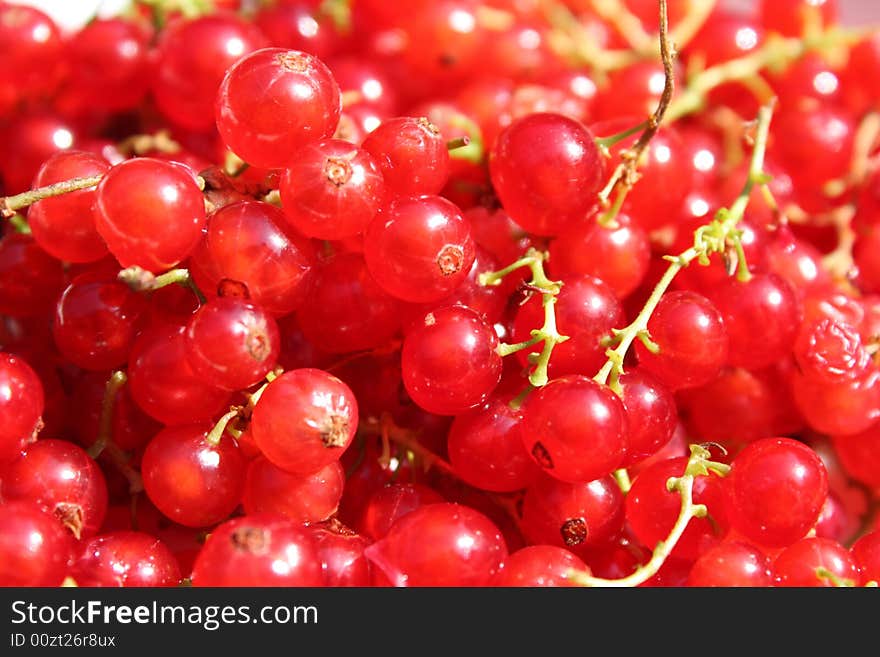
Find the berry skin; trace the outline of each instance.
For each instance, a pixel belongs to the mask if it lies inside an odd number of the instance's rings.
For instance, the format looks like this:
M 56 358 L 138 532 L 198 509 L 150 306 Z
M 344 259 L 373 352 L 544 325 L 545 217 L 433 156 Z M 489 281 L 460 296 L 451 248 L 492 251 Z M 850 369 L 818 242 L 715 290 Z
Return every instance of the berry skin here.
M 772 564 L 777 586 L 788 587 L 831 587 L 835 585 L 831 578 L 821 576 L 816 572 L 818 568 L 824 568 L 842 580 L 848 580 L 854 584 L 859 581 L 859 570 L 849 551 L 837 542 L 830 539 L 813 537 L 799 540 L 780 553 Z
M 44 390 L 40 379 L 29 364 L 16 355 L 0 351 L 0 465 L 17 459 L 26 445 L 36 439 L 36 435 L 42 425 L 41 417 L 45 406 Z
M 379 164 L 367 151 L 347 142 L 336 139 L 328 139 L 299 148 L 296 159 L 289 164 L 280 184 L 280 190 L 284 214 L 291 226 L 303 234 L 318 239 L 339 240 L 355 236 L 363 231 L 376 214 L 385 200 L 386 186 Z
M 760 546 L 785 547 L 805 536 L 818 520 L 828 492 L 828 475 L 823 463 L 812 449 L 800 442 L 785 438 L 767 438 L 748 444 L 731 463 L 731 471 L 725 483 L 727 491 L 727 513 L 732 528 Z
M 248 465 L 242 503 L 245 514 L 271 513 L 285 516 L 293 521 L 306 524 L 323 521 L 335 514 L 343 491 L 345 476 L 341 465 L 337 462 L 333 462 L 314 473 L 303 476 L 292 474 L 278 468 L 266 459 L 259 456 Z
M 708 382 L 716 376 L 727 359 L 728 351 L 728 337 L 722 316 L 707 298 L 692 292 L 670 292 L 663 296 L 648 323 L 648 330 L 652 339 L 659 347 L 659 353 L 650 352 L 639 340 L 635 346 L 640 366 L 655 376 L 665 385 L 673 390 L 697 386 Z
M 153 77 L 152 92 L 160 111 L 173 123 L 187 129 L 201 132 L 211 129 L 214 123 L 213 107 L 219 86 L 226 72 L 241 56 L 266 45 L 266 39 L 255 26 L 240 18 L 229 13 L 218 13 L 189 20 L 178 20 L 171 22 L 161 35 L 156 54 L 158 61 L 155 66 L 157 74 Z
M 492 586 L 509 587 L 567 587 L 574 586 L 569 577 L 571 572 L 590 573 L 589 569 L 583 561 L 571 552 L 559 547 L 547 545 L 536 545 L 523 548 L 509 555 L 502 568 L 492 581 Z
M 137 405 L 151 417 L 167 425 L 177 425 L 210 420 L 221 412 L 228 404 L 230 393 L 197 376 L 188 363 L 185 339 L 185 327 L 174 325 L 156 325 L 143 332 L 135 341 L 130 355 L 128 372 L 130 393 Z
M 584 376 L 569 376 L 553 380 L 530 395 L 524 408 L 522 437 L 526 448 L 534 460 L 548 475 L 567 482 L 588 482 L 609 474 L 623 463 L 628 443 L 628 421 L 622 401 L 609 389 Z
M 283 167 L 295 159 L 297 149 L 310 143 L 331 137 L 336 129 L 341 109 L 340 90 L 329 69 L 316 57 L 308 53 L 278 48 L 266 48 L 252 53 L 240 59 L 227 71 L 218 91 L 215 113 L 218 130 L 226 145 L 241 158 L 255 166 L 266 168 Z
M 424 505 L 440 503 L 444 502 L 443 497 L 433 489 L 419 483 L 392 483 L 377 490 L 370 498 L 363 511 L 359 525 L 361 533 L 369 537 L 373 540 L 378 540 L 386 536 L 398 519 Z
M 96 587 L 171 587 L 178 586 L 181 576 L 177 559 L 168 547 L 155 537 L 145 533 L 132 531 L 117 531 L 94 537 L 82 545 L 78 557 L 71 566 L 71 575 L 79 586 Z
M 253 201 L 244 201 L 225 206 L 212 214 L 208 222 L 207 232 L 190 259 L 191 271 L 199 288 L 208 296 L 223 296 L 228 289 L 242 290 L 250 301 L 276 316 L 286 315 L 303 304 L 311 288 L 316 258 L 315 250 L 311 242 L 290 229 L 286 230 L 286 221 L 281 210 L 271 204 Z
M 5 526 L 0 534 L 0 587 L 58 587 L 68 573 L 68 562 L 74 548 L 74 539 L 51 515 L 30 502 L 18 501 L 0 502 L 0 511 Z
M 251 427 L 256 444 L 268 460 L 279 468 L 295 474 L 308 475 L 338 460 L 351 442 L 358 427 L 358 407 L 352 391 L 342 381 L 322 370 L 305 368 L 286 372 L 271 382 L 264 391 L 253 411 Z
M 539 113 L 529 115 L 514 122 L 500 134 L 490 154 L 490 171 L 493 185 L 505 209 L 518 224 L 528 231 L 540 235 L 558 235 L 573 221 L 586 215 L 593 205 L 604 176 L 604 164 L 591 132 L 577 121 L 560 115 Z
M 423 409 L 439 415 L 457 415 L 484 402 L 501 379 L 502 358 L 496 351 L 498 339 L 493 329 L 473 311 L 465 307 L 451 306 L 428 314 L 419 328 L 409 332 L 404 341 L 402 355 L 403 384 L 411 398 Z
M 746 543 L 735 541 L 725 541 L 703 553 L 692 566 L 687 581 L 688 586 L 695 587 L 767 587 L 773 584 L 770 560 L 758 549 Z
M 97 188 L 95 218 L 97 230 L 113 254 L 123 267 L 137 266 L 154 273 L 161 273 L 182 261 L 191 253 L 201 238 L 206 222 L 204 200 L 191 171 L 186 166 L 151 158 L 135 158 L 116 165 L 103 177 Z
M 399 196 L 412 196 L 438 194 L 449 179 L 449 152 L 440 130 L 426 118 L 402 117 L 385 120 L 363 141 L 363 149 L 373 156 L 378 163 L 389 192 Z
M 447 446 L 450 461 L 457 475 L 465 482 L 482 490 L 497 492 L 511 492 L 524 488 L 538 476 L 539 470 L 525 450 L 522 435 L 522 410 L 510 407 L 511 395 L 493 395 L 481 407 L 456 417 L 449 431 Z
M 443 503 L 423 506 L 401 518 L 391 529 L 386 536 L 366 549 L 366 556 L 388 579 L 396 587 L 450 586 L 469 587 L 487 585 L 500 569 L 507 554 L 505 542 L 498 528 L 482 514 L 468 507 L 456 504 Z
M 642 470 L 636 478 L 626 498 L 626 520 L 641 543 L 651 548 L 668 536 L 679 514 L 681 506 L 681 497 L 678 491 L 668 491 L 667 481 L 673 477 L 681 477 L 685 471 L 688 460 L 684 457 L 655 462 Z M 674 556 L 693 560 L 716 544 L 725 530 L 727 523 L 724 513 L 724 493 L 722 479 L 710 472 L 707 476 L 698 477 L 694 480 L 693 497 L 695 504 L 705 504 L 712 517 L 692 519 L 673 551 Z
M 142 318 L 146 315 L 147 303 L 144 297 L 117 280 L 114 274 L 115 268 L 110 270 L 98 270 L 81 274 L 65 289 L 58 301 L 54 318 L 53 335 L 56 346 L 65 358 L 83 369 L 102 371 L 122 366 L 127 362 L 135 338 L 142 325 Z
M 186 425 L 166 428 L 154 437 L 147 446 L 142 457 L 141 471 L 147 496 L 165 516 L 182 525 L 190 527 L 208 527 L 227 518 L 240 502 L 244 484 L 246 464 L 237 446 L 231 438 L 224 437 L 217 445 L 208 440 L 209 425 Z
M 569 484 L 544 475 L 526 489 L 522 513 L 522 530 L 527 539 L 532 543 L 558 546 L 577 551 L 582 548 L 603 546 L 616 537 L 624 527 L 624 498 L 618 486 L 611 477 L 604 477 L 590 482 Z
M 724 325 L 729 338 L 728 363 L 734 366 L 756 368 L 769 365 L 785 357 L 796 335 L 800 317 L 799 303 L 795 292 L 789 283 L 776 274 L 756 274 L 744 283 L 732 277 L 716 288 L 711 298 L 724 320 Z
M 201 587 L 256 586 L 314 587 L 324 585 L 322 562 L 318 546 L 309 529 L 280 516 L 259 513 L 229 520 L 213 530 L 196 558 L 192 572 L 192 585 Z
M 627 452 L 621 467 L 628 467 L 656 453 L 671 440 L 677 421 L 676 404 L 672 394 L 650 374 L 638 368 L 627 370 L 620 378 L 621 398 L 627 414 L 629 431 Z
M 472 238 L 469 223 L 454 204 L 438 196 L 399 197 L 378 213 L 367 229 L 364 240 L 364 254 L 369 272 L 380 286 L 388 293 L 402 300 L 417 303 L 438 302 L 451 293 L 465 280 L 476 257 L 475 244 Z
M 50 439 L 41 439 L 30 445 L 19 459 L 9 466 L 3 475 L 0 494 L 4 500 L 32 502 L 56 518 L 59 523 L 77 539 L 93 537 L 99 531 L 107 511 L 108 499 L 107 485 L 100 467 L 82 448 L 66 441 Z
M 850 549 L 852 557 L 859 570 L 860 576 L 860 583 L 864 585 L 872 581 L 880 583 L 880 530 L 875 530 L 864 535 L 856 541 Z
M 87 188 L 52 198 L 47 198 L 32 205 L 28 212 L 28 222 L 36 242 L 51 255 L 61 260 L 78 263 L 97 261 L 108 253 L 107 246 L 97 231 L 93 211 L 96 195 L 95 188 Z M 105 174 L 111 167 L 103 158 L 88 152 L 69 150 L 56 153 L 45 162 L 38 172 L 33 184 L 34 189 L 78 177 L 88 177 Z
M 201 306 L 188 322 L 184 336 L 188 362 L 197 376 L 221 388 L 232 391 L 246 388 L 261 381 L 276 363 L 280 350 L 280 333 L 275 319 L 260 307 L 238 298 L 216 298 Z
M 356 533 L 337 520 L 333 519 L 327 522 L 308 525 L 316 544 L 321 561 L 325 586 L 334 587 L 363 587 L 370 586 L 372 581 L 371 564 L 363 553 L 370 543 L 368 539 Z

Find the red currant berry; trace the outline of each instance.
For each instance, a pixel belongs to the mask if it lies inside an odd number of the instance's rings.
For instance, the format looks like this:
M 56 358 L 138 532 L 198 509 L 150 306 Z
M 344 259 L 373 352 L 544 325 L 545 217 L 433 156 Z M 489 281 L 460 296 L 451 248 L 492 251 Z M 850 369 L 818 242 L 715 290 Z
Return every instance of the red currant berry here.
M 44 390 L 40 379 L 28 363 L 13 354 L 0 352 L 0 464 L 10 462 L 19 457 L 25 446 L 35 440 L 38 432 L 42 427 L 41 417 L 45 406 Z
M 449 179 L 449 152 L 440 130 L 425 117 L 400 117 L 386 120 L 368 135 L 363 144 L 363 149 L 373 156 L 378 163 L 389 192 L 399 196 L 412 196 L 438 194 Z
M 375 217 L 367 229 L 364 240 L 364 254 L 370 274 L 387 293 L 406 301 L 422 303 L 439 301 L 454 291 L 466 278 L 476 256 L 469 223 L 454 204 L 438 196 L 398 197 Z
M 860 583 L 864 585 L 872 581 L 876 582 L 880 582 L 880 530 L 875 530 L 864 535 L 855 542 L 851 548 L 851 555 L 860 572 Z
M 499 570 L 507 554 L 505 542 L 498 528 L 484 515 L 468 507 L 456 504 L 443 503 L 423 506 L 401 518 L 385 537 L 365 550 L 366 557 L 386 576 L 393 586 L 404 587 L 439 586 L 486 586 Z
M 180 569 L 176 557 L 166 545 L 152 535 L 134 531 L 116 531 L 95 537 L 82 545 L 80 554 L 71 567 L 71 575 L 78 586 L 95 587 L 178 587 L 181 578 Z
M 573 221 L 587 215 L 593 205 L 604 175 L 604 164 L 591 132 L 577 121 L 557 114 L 538 113 L 527 116 L 514 122 L 500 134 L 490 154 L 490 170 L 493 185 L 505 209 L 517 223 L 530 232 L 542 235 L 558 235 Z
M 257 445 L 268 460 L 276 466 L 291 473 L 309 475 L 338 460 L 353 439 L 358 423 L 358 407 L 352 391 L 340 380 L 324 371 L 315 369 L 300 369 L 286 372 L 267 385 L 253 411 L 251 427 Z
M 147 446 L 142 457 L 141 469 L 146 493 L 158 510 L 176 523 L 189 527 L 208 527 L 226 519 L 240 503 L 244 484 L 246 463 L 234 441 L 227 436 L 215 444 L 208 437 L 209 425 L 186 425 L 166 428 L 154 437 Z
M 773 562 L 773 571 L 777 586 L 790 587 L 832 587 L 836 585 L 833 579 L 817 571 L 822 568 L 841 580 L 848 580 L 854 584 L 859 581 L 859 571 L 849 551 L 837 542 L 826 538 L 811 537 L 799 540 L 781 552 Z
M 266 48 L 242 57 L 227 72 L 220 86 L 216 103 L 217 128 L 226 145 L 241 158 L 253 165 L 266 168 L 284 167 L 295 159 L 297 149 L 310 143 L 331 137 L 336 129 L 341 109 L 340 90 L 329 69 L 316 57 L 305 52 L 275 48 Z
M 347 142 L 336 139 L 329 139 L 304 146 L 298 152 L 296 159 L 290 163 L 280 183 L 280 191 L 285 217 L 295 229 L 310 237 L 331 240 L 340 240 L 361 234 L 385 201 L 386 187 L 378 162 L 367 151 Z
M 403 382 L 410 397 L 423 409 L 441 415 L 456 415 L 483 403 L 501 379 L 502 357 L 497 353 L 498 339 L 493 329 L 473 311 L 466 307 L 452 306 L 428 314 L 424 319 L 422 326 L 410 332 L 404 340 L 402 355 Z
M 363 587 L 371 585 L 372 580 L 370 563 L 363 552 L 371 542 L 350 529 L 337 520 L 332 519 L 328 522 L 308 525 L 316 544 L 322 565 L 325 586 L 336 587 Z
M 424 485 L 416 483 L 393 483 L 378 489 L 370 498 L 363 511 L 359 526 L 362 533 L 374 540 L 379 540 L 388 534 L 391 528 L 400 518 L 422 506 L 444 502 L 443 497 L 436 491 Z
M 570 575 L 574 572 L 590 574 L 590 570 L 581 559 L 568 550 L 556 546 L 546 545 L 536 545 L 523 548 L 509 555 L 504 562 L 503 567 L 491 582 L 493 586 L 506 587 L 570 587 L 575 585 L 570 579 Z
M 196 376 L 218 387 L 231 391 L 243 389 L 258 383 L 275 366 L 280 350 L 280 334 L 274 318 L 260 307 L 239 298 L 216 298 L 201 306 L 188 322 L 185 332 L 185 343 L 188 362 Z
M 295 522 L 310 523 L 323 521 L 335 514 L 342 495 L 345 477 L 341 465 L 337 462 L 333 462 L 314 473 L 307 475 L 298 475 L 287 472 L 278 468 L 265 458 L 260 457 L 252 461 L 248 466 L 242 503 L 246 514 L 269 513 L 285 516 Z
M 95 220 L 98 232 L 123 267 L 136 265 L 155 273 L 169 269 L 186 258 L 193 250 L 201 238 L 206 222 L 204 199 L 191 171 L 185 166 L 152 158 L 136 158 L 116 165 L 104 177 L 97 187 Z
M 59 522 L 77 538 L 89 538 L 98 532 L 103 523 L 108 503 L 107 485 L 102 471 L 83 449 L 72 443 L 60 440 L 45 439 L 37 441 L 28 447 L 22 457 L 9 466 L 2 479 L 2 495 L 3 499 L 32 502 L 57 518 Z
M 31 502 L 7 501 L 0 504 L 4 527 L 0 535 L 0 587 L 58 587 L 68 573 L 68 563 L 73 552 L 74 542 L 69 533 L 63 529 L 56 519 Z
M 196 558 L 192 572 L 193 586 L 206 587 L 236 586 L 311 587 L 324 585 L 321 556 L 316 542 L 309 529 L 280 516 L 261 514 L 229 520 L 213 530 Z
M 687 585 L 693 587 L 770 587 L 773 583 L 770 560 L 756 548 L 746 543 L 735 541 L 721 543 L 703 553 L 692 566 L 688 576 Z
M 823 463 L 812 449 L 800 442 L 785 438 L 767 438 L 747 445 L 733 460 L 731 472 L 726 481 L 729 520 L 733 529 L 760 545 L 771 547 L 786 547 L 802 537 L 816 524 L 828 493 L 828 475 Z
M 549 475 L 566 482 L 588 482 L 609 474 L 623 462 L 628 444 L 628 422 L 625 409 L 619 397 L 608 388 L 584 376 L 569 376 L 553 380 L 529 396 L 524 407 L 522 436 L 526 448 L 536 462 Z

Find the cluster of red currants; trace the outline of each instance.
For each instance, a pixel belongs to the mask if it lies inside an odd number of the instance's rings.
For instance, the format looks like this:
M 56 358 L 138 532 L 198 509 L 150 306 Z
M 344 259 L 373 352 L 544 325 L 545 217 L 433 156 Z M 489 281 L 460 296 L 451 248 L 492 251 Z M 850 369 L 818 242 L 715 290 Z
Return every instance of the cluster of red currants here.
M 169 1 L 134 3 L 129 15 L 96 20 L 67 35 L 39 10 L 0 1 L 0 186 L 0 586 L 199 586 L 863 586 L 880 580 L 880 93 L 880 34 L 838 27 L 835 0 L 763 0 L 744 13 L 702 2 L 652 0 L 420 0 L 404 3 L 364 0 L 214 1 L 214 11 L 191 16 Z

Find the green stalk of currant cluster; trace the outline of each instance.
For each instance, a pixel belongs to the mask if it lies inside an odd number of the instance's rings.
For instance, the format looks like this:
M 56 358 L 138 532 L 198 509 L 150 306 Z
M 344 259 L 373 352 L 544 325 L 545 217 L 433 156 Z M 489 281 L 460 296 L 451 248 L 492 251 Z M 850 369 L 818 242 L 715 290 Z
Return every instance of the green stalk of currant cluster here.
M 104 174 L 100 174 L 95 176 L 75 178 L 42 187 L 6 197 L 0 198 L 0 216 L 9 219 L 15 216 L 16 212 L 44 199 L 92 187 L 98 184 Z
M 707 517 L 708 511 L 704 504 L 695 504 L 693 498 L 694 483 L 697 477 L 708 476 L 710 471 L 720 476 L 727 476 L 731 466 L 710 460 L 711 454 L 705 447 L 698 445 L 690 445 L 691 453 L 684 471 L 681 477 L 672 477 L 667 482 L 667 489 L 671 492 L 680 492 L 681 504 L 679 515 L 667 538 L 656 545 L 649 561 L 642 565 L 629 575 L 619 579 L 607 579 L 595 577 L 589 573 L 576 571 L 569 574 L 570 580 L 577 585 L 591 587 L 635 587 L 647 581 L 659 571 L 680 540 L 691 519 Z
M 503 269 L 493 272 L 480 273 L 479 280 L 480 285 L 498 285 L 504 277 L 523 267 L 528 267 L 532 275 L 531 279 L 526 285 L 528 289 L 538 292 L 542 295 L 542 304 L 544 311 L 544 322 L 542 328 L 531 330 L 531 339 L 515 344 L 500 343 L 496 351 L 503 357 L 542 343 L 543 347 L 540 353 L 529 359 L 533 366 L 529 376 L 529 384 L 534 387 L 544 386 L 548 381 L 548 366 L 554 347 L 569 338 L 557 332 L 555 305 L 562 286 L 562 281 L 552 281 L 546 275 L 543 264 L 547 258 L 547 254 L 534 249 L 529 249 L 525 256 Z
M 709 255 L 714 253 L 727 254 L 733 253 L 737 263 L 737 277 L 745 282 L 750 277 L 741 241 L 741 232 L 738 227 L 755 186 L 764 184 L 770 179 L 763 170 L 763 166 L 773 109 L 772 103 L 761 108 L 757 117 L 753 151 L 746 180 L 740 193 L 729 208 L 721 208 L 710 222 L 698 228 L 694 233 L 694 245 L 676 256 L 664 256 L 671 263 L 651 294 L 641 311 L 629 325 L 622 329 L 615 329 L 613 340 L 618 344 L 606 352 L 607 361 L 593 379 L 620 392 L 619 378 L 623 371 L 624 358 L 629 348 L 636 339 L 640 339 L 649 350 L 657 351 L 658 347 L 651 339 L 647 328 L 648 322 L 663 295 L 677 274 L 695 260 L 702 265 L 709 265 Z

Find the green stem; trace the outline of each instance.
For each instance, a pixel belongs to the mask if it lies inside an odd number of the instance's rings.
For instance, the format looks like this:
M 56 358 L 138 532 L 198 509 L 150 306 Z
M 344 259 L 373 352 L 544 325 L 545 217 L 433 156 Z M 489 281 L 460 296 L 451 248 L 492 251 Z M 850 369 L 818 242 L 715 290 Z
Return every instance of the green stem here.
M 577 585 L 592 587 L 635 587 L 647 581 L 659 571 L 678 543 L 692 518 L 707 516 L 707 510 L 704 505 L 693 503 L 693 490 L 696 477 L 708 472 L 707 467 L 716 464 L 706 460 L 710 454 L 704 448 L 694 445 L 691 449 L 691 455 L 684 473 L 681 477 L 673 477 L 667 483 L 667 487 L 670 492 L 677 491 L 681 499 L 679 514 L 667 538 L 656 545 L 648 562 L 642 565 L 629 576 L 619 579 L 609 579 L 599 578 L 583 572 L 573 572 L 569 577 Z
M 230 411 L 223 415 L 207 435 L 207 442 L 212 445 L 215 446 L 219 445 L 223 435 L 226 431 L 229 423 L 234 419 L 240 415 L 242 408 L 237 406 L 231 408 Z
M 95 442 L 86 450 L 90 457 L 96 459 L 106 449 L 112 438 L 112 423 L 115 404 L 118 394 L 127 381 L 127 376 L 124 371 L 118 370 L 113 372 L 106 384 L 98 427 L 98 433 Z
M 608 148 L 633 135 L 644 130 L 648 127 L 648 121 L 646 120 L 630 128 L 618 133 L 605 137 L 598 137 L 594 140 L 597 145 L 601 147 Z
M 621 491 L 625 496 L 630 491 L 632 484 L 627 470 L 623 468 L 614 472 L 613 476 Z
M 92 187 L 98 184 L 102 178 L 103 174 L 94 176 L 77 178 L 64 181 L 0 199 L 0 214 L 7 218 L 13 217 L 16 211 L 44 199 Z
M 26 218 L 19 214 L 15 213 L 8 218 L 9 223 L 16 232 L 21 234 L 30 235 L 31 233 L 31 229 Z
M 754 147 L 747 177 L 742 190 L 729 209 L 719 210 L 712 222 L 695 230 L 694 245 L 677 256 L 667 257 L 671 262 L 637 317 L 626 327 L 615 332 L 617 347 L 606 351 L 607 360 L 593 379 L 600 383 L 609 385 L 616 392 L 620 392 L 619 377 L 623 372 L 624 358 L 636 338 L 649 339 L 650 335 L 647 329 L 649 320 L 664 294 L 679 271 L 695 260 L 708 265 L 708 254 L 715 252 L 722 253 L 731 241 L 736 242 L 735 236 L 738 224 L 742 219 L 754 186 L 766 182 L 763 166 L 773 107 L 772 103 L 761 108 L 758 114 Z M 744 255 L 740 246 L 738 253 L 741 267 L 746 267 Z

